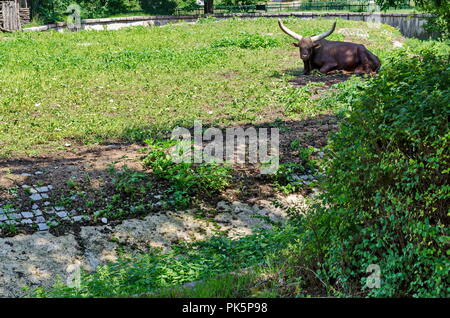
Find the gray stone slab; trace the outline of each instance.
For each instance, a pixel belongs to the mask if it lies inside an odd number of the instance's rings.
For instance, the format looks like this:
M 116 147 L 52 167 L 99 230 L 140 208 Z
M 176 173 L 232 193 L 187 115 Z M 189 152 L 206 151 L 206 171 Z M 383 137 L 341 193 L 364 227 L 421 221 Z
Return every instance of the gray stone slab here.
M 38 223 L 45 223 L 46 221 L 44 217 L 42 216 L 38 216 L 37 218 L 36 216 L 35 222 Z
M 60 212 L 56 212 L 56 215 L 62 218 L 65 218 L 69 216 L 67 214 L 66 211 L 62 211 Z
M 56 212 L 54 208 L 47 208 L 46 211 L 46 213 L 51 214 L 55 214 Z
M 21 212 L 21 215 L 25 218 L 30 218 L 34 217 L 34 214 L 31 212 Z
M 30 219 L 23 219 L 22 221 L 21 219 L 21 224 L 33 224 L 33 221 Z
M 23 217 L 19 214 L 15 213 L 10 213 L 9 215 L 8 213 L 8 218 L 12 220 L 20 219 Z
M 65 209 L 65 208 L 60 206 L 56 206 L 53 208 L 57 211 L 64 211 Z
M 36 201 L 42 200 L 42 196 L 40 194 L 34 193 L 36 194 L 32 194 L 30 197 L 31 200 Z
M 39 209 L 35 210 L 33 212 L 35 216 L 41 216 L 42 215 L 42 211 Z
M 38 224 L 38 229 L 41 231 L 45 231 L 49 229 L 48 225 L 45 223 L 38 223 L 37 226 Z
M 35 189 L 37 190 L 37 191 L 41 193 L 48 192 L 50 190 L 47 186 L 43 186 Z
M 6 215 L 2 214 L 0 214 L 0 221 L 5 221 L 9 218 L 7 218 Z

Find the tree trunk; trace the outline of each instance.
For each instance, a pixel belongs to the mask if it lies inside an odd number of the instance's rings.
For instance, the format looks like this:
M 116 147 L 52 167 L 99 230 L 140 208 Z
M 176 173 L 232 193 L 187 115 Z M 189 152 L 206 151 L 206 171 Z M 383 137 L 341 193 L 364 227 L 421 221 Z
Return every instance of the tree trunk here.
M 214 13 L 213 6 L 213 0 L 204 0 L 204 14 L 212 14 Z

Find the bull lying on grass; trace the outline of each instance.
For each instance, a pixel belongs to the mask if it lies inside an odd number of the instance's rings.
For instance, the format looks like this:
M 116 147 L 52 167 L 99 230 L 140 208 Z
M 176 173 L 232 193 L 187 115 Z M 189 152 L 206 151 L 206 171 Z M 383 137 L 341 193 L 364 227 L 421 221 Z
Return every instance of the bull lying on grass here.
M 330 30 L 319 35 L 308 37 L 303 37 L 284 26 L 280 18 L 278 21 L 280 27 L 284 32 L 298 41 L 292 44 L 300 49 L 300 56 L 304 63 L 304 74 L 308 75 L 312 70 L 317 69 L 322 73 L 327 74 L 331 74 L 340 71 L 346 73 L 365 74 L 376 73 L 380 66 L 380 60 L 363 45 L 347 42 L 325 40 L 325 38 L 332 34 L 336 25 L 335 21 Z

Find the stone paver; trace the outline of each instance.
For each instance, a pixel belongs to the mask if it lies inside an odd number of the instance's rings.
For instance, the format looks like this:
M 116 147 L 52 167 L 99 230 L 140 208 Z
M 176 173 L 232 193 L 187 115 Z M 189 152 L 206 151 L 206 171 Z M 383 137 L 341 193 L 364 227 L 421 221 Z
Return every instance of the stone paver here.
M 40 216 L 38 217 L 36 217 L 35 222 L 36 223 L 40 224 L 38 223 L 44 223 L 46 221 L 44 217 Z
M 31 195 L 30 198 L 31 200 L 36 201 L 42 200 L 43 197 L 39 194 L 37 193 L 35 193 Z
M 43 223 L 39 223 L 37 224 L 38 226 L 39 231 L 45 231 L 49 230 L 49 228 L 47 224 Z
M 36 191 L 41 193 L 44 192 L 48 192 L 50 190 L 47 186 L 43 186 L 43 187 L 36 188 Z
M 68 216 L 66 212 L 67 211 L 64 211 L 60 212 L 56 212 L 56 215 L 62 218 L 66 218 Z
M 17 219 L 21 219 L 23 217 L 19 214 L 15 213 L 10 213 L 9 215 L 8 213 L 8 218 L 13 220 Z
M 21 212 L 21 215 L 25 218 L 30 218 L 34 217 L 34 214 L 31 212 Z

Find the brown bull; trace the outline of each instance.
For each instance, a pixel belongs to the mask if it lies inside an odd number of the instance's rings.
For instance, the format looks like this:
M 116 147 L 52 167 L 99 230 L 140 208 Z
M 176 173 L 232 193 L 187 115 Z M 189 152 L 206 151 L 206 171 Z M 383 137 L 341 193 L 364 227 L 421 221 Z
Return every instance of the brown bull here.
M 299 47 L 300 52 L 300 56 L 304 63 L 304 75 L 310 74 L 311 70 L 318 69 L 321 73 L 330 74 L 340 71 L 347 73 L 363 74 L 376 73 L 380 66 L 380 60 L 363 45 L 347 42 L 323 40 L 334 32 L 336 21 L 330 30 L 319 35 L 308 37 L 303 37 L 284 26 L 280 18 L 278 21 L 280 27 L 284 32 L 298 41 L 297 43 L 293 43 L 294 46 Z

